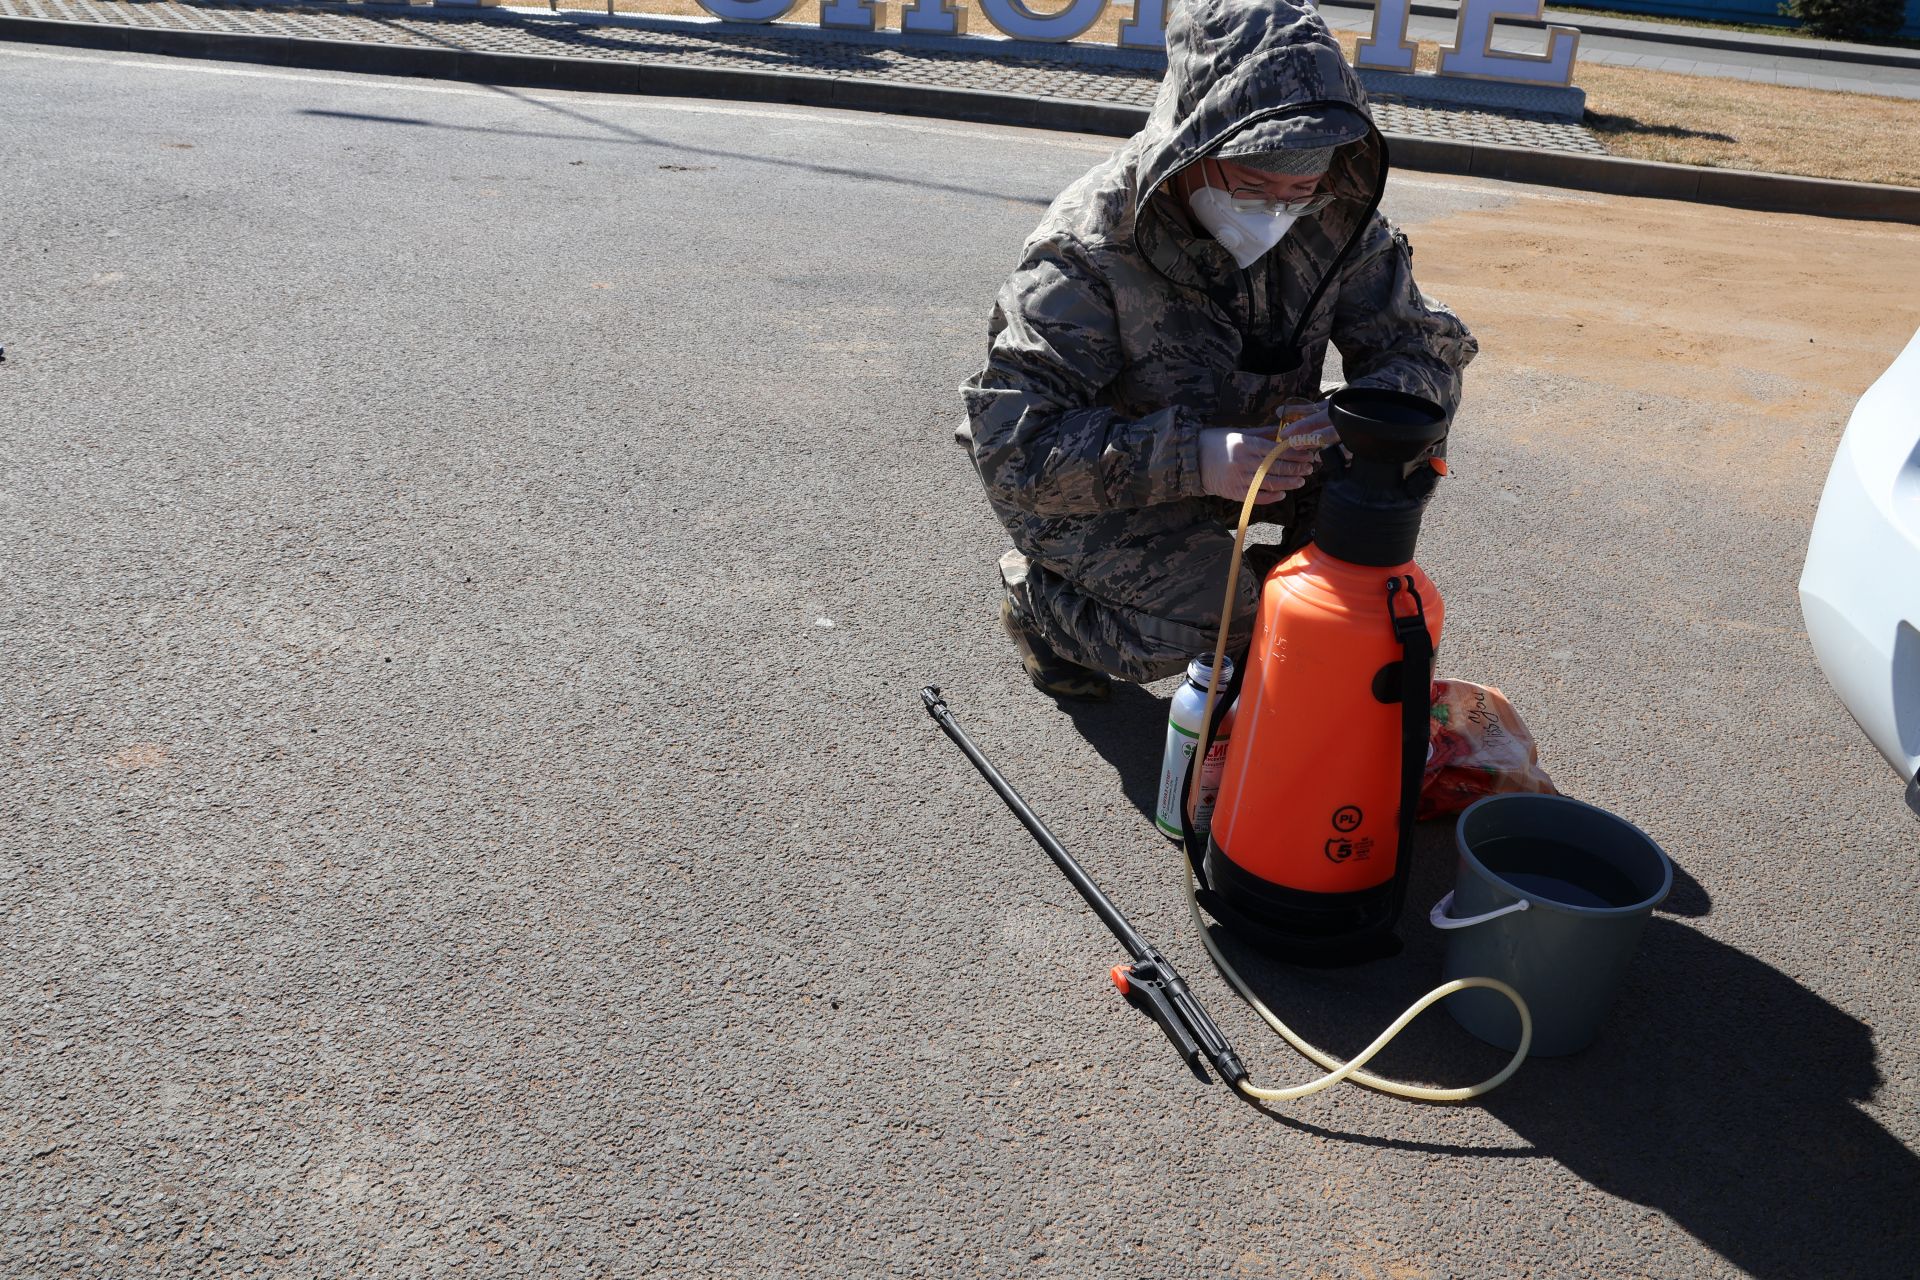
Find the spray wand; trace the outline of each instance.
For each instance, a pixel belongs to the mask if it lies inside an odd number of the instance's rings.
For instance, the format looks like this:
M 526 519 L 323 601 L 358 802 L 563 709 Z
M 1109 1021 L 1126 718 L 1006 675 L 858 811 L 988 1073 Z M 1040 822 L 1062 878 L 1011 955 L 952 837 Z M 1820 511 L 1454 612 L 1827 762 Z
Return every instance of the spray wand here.
M 1249 1075 L 1221 1031 L 1164 955 L 1141 935 L 957 725 L 938 687 L 926 686 L 921 695 L 928 713 L 969 759 L 1130 955 L 1132 961 L 1110 969 L 1112 983 L 1131 1004 L 1155 1020 L 1198 1078 L 1206 1079 L 1205 1064 L 1210 1064 L 1224 1084 L 1239 1091 Z

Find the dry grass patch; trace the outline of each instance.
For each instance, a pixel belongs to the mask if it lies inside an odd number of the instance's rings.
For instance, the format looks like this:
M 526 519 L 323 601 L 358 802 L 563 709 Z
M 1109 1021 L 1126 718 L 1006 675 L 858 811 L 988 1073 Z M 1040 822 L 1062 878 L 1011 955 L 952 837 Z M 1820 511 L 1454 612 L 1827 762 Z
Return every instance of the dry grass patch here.
M 1733 80 L 1582 64 L 1575 81 L 1587 91 L 1588 121 L 1610 154 L 1639 159 L 1920 187 L 1920 101 L 1811 90 Z M 703 17 L 712 16 L 694 0 L 614 0 L 616 11 Z M 1083 38 L 1088 43 L 1113 44 L 1119 25 L 1131 15 L 1131 6 L 1111 5 Z M 802 0 L 783 22 L 818 26 L 819 0 Z M 1418 66 L 1429 71 L 1436 65 L 1437 45 L 1421 43 Z M 1046 13 L 1063 8 L 1066 0 L 1040 0 L 1031 7 Z M 1352 58 L 1356 35 L 1336 32 L 1344 51 Z M 570 11 L 604 11 L 604 4 L 563 5 Z M 990 29 L 978 13 L 972 15 L 976 30 Z M 897 25 L 897 6 L 889 17 Z
M 1587 94 L 1587 122 L 1611 155 L 1666 162 L 1920 187 L 1920 101 L 1814 90 L 1736 80 L 1581 64 L 1574 80 Z M 1419 45 L 1418 69 L 1433 70 L 1437 64 L 1437 44 Z M 1336 33 L 1351 60 L 1356 36 Z
M 1920 101 L 1597 66 L 1582 67 L 1577 80 L 1588 94 L 1588 121 L 1611 154 L 1660 161 L 1920 187 Z

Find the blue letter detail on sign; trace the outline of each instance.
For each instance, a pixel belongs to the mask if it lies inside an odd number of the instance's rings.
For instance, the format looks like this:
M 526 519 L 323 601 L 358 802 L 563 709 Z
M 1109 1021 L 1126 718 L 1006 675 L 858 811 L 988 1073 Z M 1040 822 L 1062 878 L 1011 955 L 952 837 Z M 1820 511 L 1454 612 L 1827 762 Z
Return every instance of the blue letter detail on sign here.
M 953 0 L 913 0 L 902 9 L 901 31 L 915 34 L 959 35 L 966 33 L 968 11 L 955 4 Z
M 870 31 L 884 29 L 887 25 L 887 0 L 825 0 L 821 7 L 820 26 L 824 29 Z
M 702 7 L 717 17 L 727 21 L 750 23 L 770 23 L 782 17 L 794 8 L 799 0 L 698 0 Z
M 1437 70 L 1440 75 L 1556 86 L 1570 85 L 1580 33 L 1576 28 L 1554 25 L 1546 26 L 1548 41 L 1545 53 L 1536 55 L 1499 52 L 1491 48 L 1495 23 L 1502 18 L 1540 19 L 1544 0 L 1461 0 L 1454 45 L 1441 47 Z
M 995 27 L 1010 37 L 1034 41 L 1061 42 L 1073 40 L 1092 26 L 1106 7 L 1107 0 L 1073 0 L 1066 9 L 1052 15 L 1037 13 L 1020 0 L 979 0 L 982 10 Z
M 1132 17 L 1120 25 L 1117 36 L 1117 43 L 1121 48 L 1160 49 L 1165 47 L 1166 0 L 1135 0 Z
M 1415 68 L 1417 46 L 1406 38 L 1410 7 L 1409 0 L 1375 0 L 1373 25 L 1370 34 L 1357 42 L 1354 61 L 1356 66 L 1410 72 Z

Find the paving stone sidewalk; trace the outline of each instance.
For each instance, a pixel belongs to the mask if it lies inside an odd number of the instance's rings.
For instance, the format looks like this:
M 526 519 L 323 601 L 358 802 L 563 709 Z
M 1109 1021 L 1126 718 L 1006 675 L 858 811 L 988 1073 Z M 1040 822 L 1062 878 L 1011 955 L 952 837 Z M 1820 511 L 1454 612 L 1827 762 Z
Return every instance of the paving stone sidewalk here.
M 1582 29 L 1578 61 L 1710 78 L 1736 79 L 1814 89 L 1920 99 L 1920 68 L 1905 49 L 1886 49 L 1890 61 L 1878 64 L 1834 57 L 1833 52 L 1862 51 L 1861 47 L 1808 39 L 1756 37 L 1750 33 L 1634 22 L 1624 13 L 1597 23 L 1586 14 L 1557 14 L 1549 8 L 1546 17 Z M 1320 9 L 1330 26 L 1346 31 L 1370 31 L 1374 15 L 1370 4 L 1322 3 Z M 1499 27 L 1493 46 L 1501 51 L 1537 54 L 1545 49 L 1544 31 L 1505 23 Z M 1408 20 L 1411 39 L 1451 44 L 1456 30 L 1456 19 L 1417 13 Z M 1705 47 L 1658 38 L 1663 31 L 1674 36 L 1711 36 L 1743 47 Z M 1633 31 L 1633 39 L 1613 33 L 1621 28 Z
M 359 4 L 279 6 L 234 5 L 194 0 L 0 0 L 0 16 L 170 29 L 457 49 L 464 51 L 619 60 L 638 64 L 746 69 L 981 90 L 1024 96 L 1150 106 L 1160 72 L 1079 62 L 822 39 L 817 35 L 676 30 L 526 13 L 454 16 Z M 1386 94 L 1371 97 L 1379 127 L 1390 134 L 1585 154 L 1605 154 L 1595 135 L 1583 126 L 1535 114 L 1410 103 Z

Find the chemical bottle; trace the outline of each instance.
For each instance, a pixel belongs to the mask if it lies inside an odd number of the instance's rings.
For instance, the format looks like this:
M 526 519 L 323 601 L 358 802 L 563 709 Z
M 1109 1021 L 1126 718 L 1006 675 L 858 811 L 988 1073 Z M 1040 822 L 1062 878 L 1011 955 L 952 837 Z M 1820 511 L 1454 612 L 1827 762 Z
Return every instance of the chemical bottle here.
M 1210 833 L 1212 820 L 1240 701 L 1236 697 L 1220 720 L 1219 727 L 1210 740 L 1196 789 L 1189 798 L 1189 825 L 1202 839 Z M 1230 658 L 1226 660 L 1229 682 L 1232 669 Z
M 1163 834 L 1174 840 L 1182 839 L 1179 803 L 1201 726 L 1201 721 L 1213 675 L 1212 656 L 1208 654 L 1192 659 L 1187 670 L 1187 679 L 1171 700 L 1155 815 L 1156 825 Z M 1207 813 L 1211 813 L 1213 792 L 1217 792 L 1219 771 L 1225 760 L 1225 742 L 1223 734 L 1209 749 L 1207 764 L 1212 765 L 1217 752 L 1221 763 L 1213 768 L 1213 791 L 1207 793 Z M 1223 687 L 1233 679 L 1232 659 L 1224 660 Z M 1204 771 L 1201 785 L 1205 789 Z

